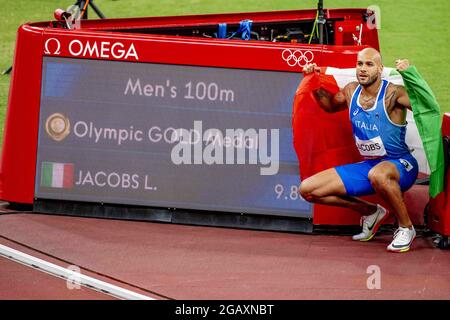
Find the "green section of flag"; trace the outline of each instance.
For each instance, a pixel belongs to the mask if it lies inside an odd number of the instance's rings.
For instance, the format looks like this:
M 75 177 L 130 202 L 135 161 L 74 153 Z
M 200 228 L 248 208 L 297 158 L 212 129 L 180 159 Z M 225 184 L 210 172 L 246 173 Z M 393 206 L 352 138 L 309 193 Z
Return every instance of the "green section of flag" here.
M 429 193 L 432 198 L 436 197 L 440 193 L 444 190 L 444 183 L 445 167 L 441 128 L 442 124 L 442 119 L 440 113 L 440 107 L 430 87 L 422 77 L 414 66 L 410 66 L 407 70 L 400 72 L 411 103 L 414 118 L 420 135 L 422 140 L 426 156 L 431 170 L 430 179 Z
M 49 162 L 42 162 L 41 179 L 41 186 L 46 187 L 52 187 L 52 183 L 53 167 L 53 163 Z

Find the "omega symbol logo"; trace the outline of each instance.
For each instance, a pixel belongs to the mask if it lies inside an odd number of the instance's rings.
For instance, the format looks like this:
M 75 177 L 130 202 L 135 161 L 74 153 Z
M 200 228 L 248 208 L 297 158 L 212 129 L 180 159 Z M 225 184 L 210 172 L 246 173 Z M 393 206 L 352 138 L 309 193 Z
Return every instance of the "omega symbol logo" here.
M 50 38 L 46 40 L 44 47 L 44 54 L 51 54 L 58 55 L 61 53 L 60 48 L 61 50 L 61 44 L 59 40 L 55 38 Z

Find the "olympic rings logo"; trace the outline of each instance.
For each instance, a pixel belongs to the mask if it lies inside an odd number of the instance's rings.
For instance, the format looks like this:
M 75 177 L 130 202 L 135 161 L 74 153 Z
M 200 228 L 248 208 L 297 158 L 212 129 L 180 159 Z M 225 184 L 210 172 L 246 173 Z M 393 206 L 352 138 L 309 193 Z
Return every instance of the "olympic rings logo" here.
M 314 58 L 314 56 L 313 52 L 309 50 L 305 51 L 290 49 L 286 49 L 282 52 L 282 56 L 283 60 L 287 62 L 287 63 L 290 67 L 294 67 L 296 65 L 303 67 L 308 63 L 312 62 Z

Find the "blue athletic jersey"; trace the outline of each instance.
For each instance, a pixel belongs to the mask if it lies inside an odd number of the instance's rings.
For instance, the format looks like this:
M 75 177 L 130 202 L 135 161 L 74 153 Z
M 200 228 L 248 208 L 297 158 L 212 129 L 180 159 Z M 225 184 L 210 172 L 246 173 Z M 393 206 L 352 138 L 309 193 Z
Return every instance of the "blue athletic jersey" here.
M 399 158 L 411 152 L 410 151 L 405 141 L 406 125 L 399 125 L 392 122 L 387 113 L 385 106 L 385 95 L 389 82 L 386 80 L 382 80 L 382 84 L 380 89 L 374 106 L 370 109 L 364 110 L 359 103 L 359 98 L 362 88 L 359 84 L 352 97 L 349 110 L 351 123 L 356 144 L 359 151 L 362 156 L 369 159 L 384 157 Z

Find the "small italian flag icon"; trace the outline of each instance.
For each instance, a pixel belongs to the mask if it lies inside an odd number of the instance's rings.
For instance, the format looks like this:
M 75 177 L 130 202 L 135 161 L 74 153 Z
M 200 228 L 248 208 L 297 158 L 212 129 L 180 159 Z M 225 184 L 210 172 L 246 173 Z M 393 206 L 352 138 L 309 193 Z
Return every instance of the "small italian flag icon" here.
M 46 162 L 42 162 L 41 173 L 41 187 L 64 188 L 73 188 L 74 164 L 72 163 L 64 163 Z

